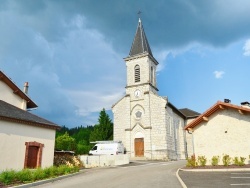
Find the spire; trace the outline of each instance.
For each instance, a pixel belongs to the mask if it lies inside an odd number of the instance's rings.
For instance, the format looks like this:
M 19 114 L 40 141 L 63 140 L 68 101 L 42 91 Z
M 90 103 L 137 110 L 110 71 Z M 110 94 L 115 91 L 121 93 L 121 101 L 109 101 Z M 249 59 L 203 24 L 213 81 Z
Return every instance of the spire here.
M 153 57 L 148 41 L 143 28 L 142 23 L 140 17 L 139 19 L 138 26 L 136 32 L 129 55 L 130 56 L 138 55 L 144 53 L 148 53 Z

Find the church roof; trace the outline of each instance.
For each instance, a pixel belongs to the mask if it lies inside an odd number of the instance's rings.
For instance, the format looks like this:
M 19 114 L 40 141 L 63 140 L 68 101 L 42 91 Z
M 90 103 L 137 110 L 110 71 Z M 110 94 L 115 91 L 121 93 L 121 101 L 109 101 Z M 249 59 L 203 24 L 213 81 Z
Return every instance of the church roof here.
M 33 114 L 31 113 L 16 107 L 4 101 L 0 100 L 0 120 L 10 121 L 15 122 L 22 123 L 35 126 L 48 128 L 51 129 L 59 129 L 60 127 L 56 124 L 49 121 Z
M 185 119 L 195 118 L 199 116 L 201 114 L 199 113 L 194 111 L 187 108 L 179 109 L 172 104 L 173 103 L 168 102 L 167 105 L 168 106 L 171 108 L 172 108 L 173 111 Z
M 153 57 L 148 41 L 145 33 L 143 27 L 141 20 L 140 18 L 138 24 L 138 25 L 134 39 L 130 50 L 129 56 L 133 56 L 145 53 L 147 53 L 151 55 Z
M 180 112 L 185 115 L 186 118 L 194 118 L 199 116 L 201 114 L 197 112 L 187 108 L 182 108 L 184 109 L 179 109 Z

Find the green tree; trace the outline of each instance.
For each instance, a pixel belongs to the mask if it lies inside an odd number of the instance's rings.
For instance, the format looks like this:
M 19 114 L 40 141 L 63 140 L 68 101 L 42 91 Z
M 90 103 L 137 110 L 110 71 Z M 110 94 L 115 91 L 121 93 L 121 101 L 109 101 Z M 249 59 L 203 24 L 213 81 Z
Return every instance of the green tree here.
M 91 131 L 93 131 L 93 126 L 89 126 L 85 127 L 79 127 L 78 132 L 72 135 L 73 139 L 74 137 L 77 143 L 83 141 L 87 142 L 86 143 L 85 145 L 88 145 L 89 143 L 89 139 Z
M 80 154 L 78 155 L 84 154 L 88 154 L 88 153 L 91 148 L 91 146 L 90 145 L 85 142 L 87 141 L 81 141 L 77 143 L 77 145 L 76 154 Z
M 113 138 L 113 124 L 109 116 L 106 112 L 104 108 L 100 113 L 99 118 L 98 120 L 99 124 L 95 125 L 93 130 L 90 135 L 90 141 L 95 141 L 108 140 L 112 140 Z
M 56 138 L 59 136 L 64 135 L 62 134 L 66 134 L 65 133 L 70 131 L 69 127 L 68 129 L 64 124 L 60 129 L 61 130 L 57 130 L 56 133 Z
M 66 133 L 62 135 L 57 137 L 55 143 L 55 149 L 58 150 L 71 151 L 75 151 L 76 149 L 76 143 L 74 138 L 70 136 L 69 136 L 68 132 L 64 132 Z

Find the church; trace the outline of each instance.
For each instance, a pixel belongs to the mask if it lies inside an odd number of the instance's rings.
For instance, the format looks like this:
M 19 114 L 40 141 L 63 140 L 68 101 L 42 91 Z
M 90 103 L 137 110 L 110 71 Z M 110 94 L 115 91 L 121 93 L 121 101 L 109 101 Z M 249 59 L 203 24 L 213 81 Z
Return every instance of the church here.
M 128 57 L 124 58 L 127 70 L 127 75 L 126 94 L 119 101 L 112 106 L 112 110 L 114 115 L 114 140 L 121 140 L 125 146 L 126 152 L 132 158 L 138 158 L 152 160 L 172 160 L 185 159 L 187 156 L 187 145 L 186 134 L 187 134 L 183 128 L 200 114 L 187 108 L 183 109 L 177 109 L 174 105 L 169 102 L 167 97 L 163 97 L 158 95 L 156 72 L 158 62 L 154 57 L 152 52 L 144 30 L 141 19 L 139 20 L 134 39 Z

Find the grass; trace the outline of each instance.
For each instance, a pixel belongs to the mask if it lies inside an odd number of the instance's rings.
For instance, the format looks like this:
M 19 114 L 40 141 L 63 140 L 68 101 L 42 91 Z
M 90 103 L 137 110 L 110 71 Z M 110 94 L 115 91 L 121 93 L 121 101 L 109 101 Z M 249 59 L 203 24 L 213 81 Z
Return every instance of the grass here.
M 0 186 L 1 184 L 6 185 L 12 185 L 25 183 L 29 183 L 40 180 L 52 178 L 63 175 L 78 172 L 80 167 L 62 165 L 58 167 L 56 167 L 54 166 L 42 169 L 40 168 L 34 170 L 28 169 L 24 169 L 20 171 L 8 170 L 4 171 L 1 173 L 0 174 Z

